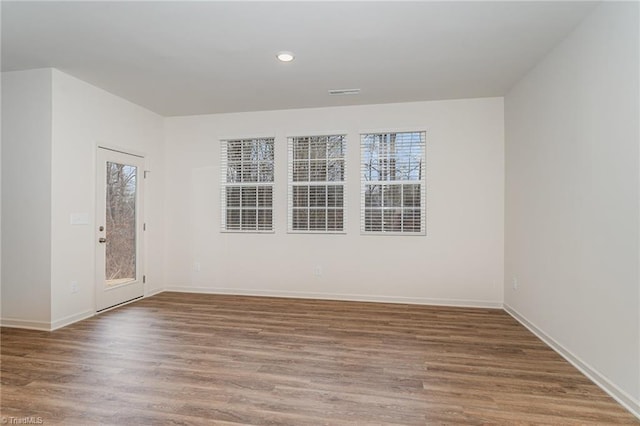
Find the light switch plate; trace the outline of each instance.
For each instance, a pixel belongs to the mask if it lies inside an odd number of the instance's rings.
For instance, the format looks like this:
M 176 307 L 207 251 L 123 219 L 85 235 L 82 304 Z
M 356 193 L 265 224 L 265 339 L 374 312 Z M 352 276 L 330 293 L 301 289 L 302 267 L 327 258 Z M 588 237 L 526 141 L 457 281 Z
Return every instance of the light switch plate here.
M 85 225 L 89 224 L 89 217 L 88 213 L 71 213 L 70 217 L 70 221 L 71 225 Z

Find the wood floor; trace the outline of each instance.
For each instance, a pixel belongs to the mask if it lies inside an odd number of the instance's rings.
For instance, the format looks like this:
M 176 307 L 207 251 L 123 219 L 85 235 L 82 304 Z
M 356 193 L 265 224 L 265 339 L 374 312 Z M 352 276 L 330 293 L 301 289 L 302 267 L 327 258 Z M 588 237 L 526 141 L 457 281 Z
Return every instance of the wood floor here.
M 130 425 L 270 424 L 279 425 L 401 424 L 406 425 L 475 424 L 640 424 L 638 420 L 503 311 L 498 310 L 170 293 L 162 293 L 53 332 L 1 329 L 1 415 L 8 419 L 40 418 L 44 424 L 85 425 L 99 424 Z

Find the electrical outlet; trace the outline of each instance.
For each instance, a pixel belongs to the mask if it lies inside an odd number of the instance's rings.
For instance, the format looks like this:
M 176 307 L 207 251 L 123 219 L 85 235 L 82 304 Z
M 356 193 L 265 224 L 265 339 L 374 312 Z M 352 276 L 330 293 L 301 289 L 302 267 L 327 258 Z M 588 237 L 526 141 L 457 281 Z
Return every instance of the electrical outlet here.
M 194 262 L 194 271 L 196 272 L 200 272 L 201 270 L 201 263 L 199 262 Z
M 515 277 L 513 277 L 512 280 L 512 286 L 513 290 L 517 290 L 519 286 L 518 279 Z
M 71 284 L 71 293 L 77 293 L 79 289 L 78 286 L 78 282 L 76 281 L 72 281 Z
M 317 277 L 323 276 L 322 275 L 322 267 L 320 266 L 315 266 L 313 270 L 313 275 Z

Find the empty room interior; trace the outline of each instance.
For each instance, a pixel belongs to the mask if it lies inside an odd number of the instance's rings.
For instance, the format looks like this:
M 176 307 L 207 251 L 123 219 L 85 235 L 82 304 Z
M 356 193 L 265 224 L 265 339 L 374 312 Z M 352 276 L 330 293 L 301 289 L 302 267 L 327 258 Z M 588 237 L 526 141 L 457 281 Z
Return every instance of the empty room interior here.
M 222 1 L 66 2 L 1 1 L 1 156 L 0 417 L 3 424 L 288 424 L 292 425 L 387 424 L 640 424 L 640 3 L 633 1 L 226 2 Z

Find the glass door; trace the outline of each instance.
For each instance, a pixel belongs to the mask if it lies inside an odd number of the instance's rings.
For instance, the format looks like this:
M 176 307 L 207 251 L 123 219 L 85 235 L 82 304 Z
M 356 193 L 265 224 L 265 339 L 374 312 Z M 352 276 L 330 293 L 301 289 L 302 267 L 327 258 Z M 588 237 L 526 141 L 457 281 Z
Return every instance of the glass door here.
M 96 310 L 100 311 L 145 295 L 142 269 L 142 233 L 143 229 L 142 212 L 142 188 L 144 159 L 137 156 L 102 148 L 98 148 L 97 185 L 97 240 L 96 259 Z

